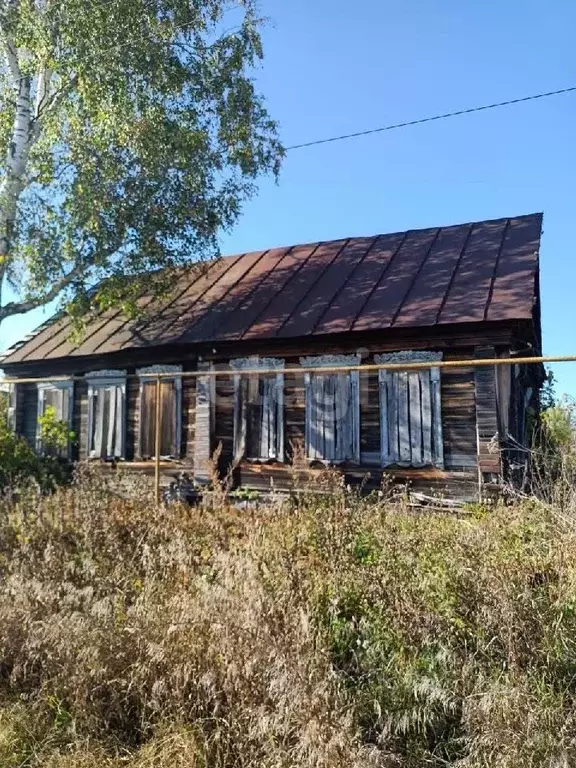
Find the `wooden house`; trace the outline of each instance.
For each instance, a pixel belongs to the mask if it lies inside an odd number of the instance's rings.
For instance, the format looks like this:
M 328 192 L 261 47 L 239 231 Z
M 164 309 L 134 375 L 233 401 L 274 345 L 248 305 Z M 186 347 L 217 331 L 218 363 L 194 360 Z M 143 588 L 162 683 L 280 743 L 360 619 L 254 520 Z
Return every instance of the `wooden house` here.
M 82 339 L 74 341 L 67 317 L 56 317 L 7 352 L 1 363 L 8 377 L 75 377 L 71 381 L 24 383 L 11 387 L 11 414 L 16 430 L 41 449 L 37 417 L 51 404 L 78 436 L 70 450 L 71 458 L 121 462 L 136 469 L 151 469 L 155 450 L 155 383 L 145 373 L 174 373 L 161 384 L 161 449 L 163 478 L 188 470 L 200 481 L 206 480 L 209 458 L 221 443 L 220 470 L 233 465 L 236 484 L 252 488 L 287 488 L 294 479 L 294 457 L 310 478 L 334 464 L 350 482 L 378 484 L 386 473 L 417 488 L 473 499 L 483 487 L 499 484 L 506 473 L 506 450 L 522 446 L 527 438 L 527 414 L 537 412 L 542 370 L 535 365 L 440 368 L 434 362 L 541 354 L 538 254 L 543 216 L 535 215 L 272 249 L 222 258 L 204 270 L 190 269 L 167 297 L 156 303 L 143 296 L 140 303 L 145 314 L 134 321 L 111 309 L 92 318 Z M 428 370 L 322 373 L 323 367 L 427 360 Z M 231 377 L 178 377 L 179 372 L 233 370 Z M 243 370 L 267 370 L 266 375 L 243 375 Z M 319 370 L 300 374 L 301 366 Z

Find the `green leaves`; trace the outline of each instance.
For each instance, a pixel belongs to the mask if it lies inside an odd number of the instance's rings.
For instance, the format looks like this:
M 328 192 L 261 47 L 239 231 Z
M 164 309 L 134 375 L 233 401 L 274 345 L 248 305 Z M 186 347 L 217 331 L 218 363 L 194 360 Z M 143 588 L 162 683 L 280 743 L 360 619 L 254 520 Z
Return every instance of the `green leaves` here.
M 30 109 L 34 117 L 28 142 L 26 168 L 18 196 L 7 186 L 12 172 L 7 157 L 14 138 L 15 84 L 7 70 L 0 72 L 0 226 L 9 242 L 0 279 L 19 274 L 20 302 L 9 308 L 0 306 L 0 318 L 36 306 L 55 292 L 68 306 L 85 305 L 85 296 L 99 284 L 95 294 L 107 304 L 106 290 L 114 282 L 114 301 L 122 304 L 121 281 L 128 292 L 133 277 L 217 255 L 217 232 L 236 223 L 244 200 L 254 194 L 256 177 L 267 172 L 278 174 L 283 153 L 274 124 L 252 79 L 254 66 L 263 58 L 258 22 L 252 2 L 213 0 L 110 0 L 104 4 L 72 0 L 38 4 L 31 0 L 17 0 L 11 15 L 0 17 L 4 46 L 17 46 L 19 67 L 33 77 Z M 37 96 L 43 80 L 48 84 L 46 98 Z

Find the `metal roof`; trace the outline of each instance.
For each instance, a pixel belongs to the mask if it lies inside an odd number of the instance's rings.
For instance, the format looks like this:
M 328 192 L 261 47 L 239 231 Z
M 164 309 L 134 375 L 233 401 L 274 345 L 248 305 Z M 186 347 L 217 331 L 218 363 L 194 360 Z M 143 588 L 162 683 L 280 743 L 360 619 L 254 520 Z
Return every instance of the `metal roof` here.
M 543 214 L 530 215 L 444 227 L 285 247 L 227 257 L 215 261 L 207 270 L 188 270 L 169 296 L 152 305 L 146 297 L 140 302 L 148 314 L 136 320 L 127 319 L 120 311 L 108 311 L 93 318 L 80 342 L 70 340 L 70 321 L 64 316 L 43 325 L 28 338 L 8 351 L 2 362 L 7 364 L 109 353 L 155 345 L 304 337 L 349 332 L 476 322 L 531 319 L 537 290 L 538 254 Z

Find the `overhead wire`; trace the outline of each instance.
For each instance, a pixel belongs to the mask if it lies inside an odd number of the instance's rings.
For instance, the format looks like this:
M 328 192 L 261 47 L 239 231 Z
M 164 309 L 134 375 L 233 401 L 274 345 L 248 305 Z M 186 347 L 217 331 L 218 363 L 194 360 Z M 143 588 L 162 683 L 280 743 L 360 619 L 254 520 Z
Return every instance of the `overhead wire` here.
M 400 122 L 361 131 L 308 141 L 288 146 L 285 151 L 290 151 L 369 135 L 432 122 L 484 111 L 492 110 L 518 104 L 574 92 L 576 92 L 576 85 L 560 89 L 534 94 L 527 96 L 489 104 L 482 105 L 407 121 Z
M 284 148 L 286 152 L 361 137 L 424 124 L 480 112 L 492 110 L 566 94 L 576 92 L 576 85 L 559 89 L 533 94 L 526 96 L 472 107 L 424 117 L 334 136 L 306 141 L 290 145 Z M 115 45 L 101 52 L 105 54 L 132 46 L 136 42 L 143 42 L 147 38 L 141 37 L 126 43 Z M 187 22 L 173 27 L 171 32 L 180 31 L 192 26 L 196 22 Z M 105 0 L 94 5 L 98 9 L 113 5 L 114 0 Z M 150 38 L 150 42 L 168 44 L 174 44 L 174 40 L 157 41 Z

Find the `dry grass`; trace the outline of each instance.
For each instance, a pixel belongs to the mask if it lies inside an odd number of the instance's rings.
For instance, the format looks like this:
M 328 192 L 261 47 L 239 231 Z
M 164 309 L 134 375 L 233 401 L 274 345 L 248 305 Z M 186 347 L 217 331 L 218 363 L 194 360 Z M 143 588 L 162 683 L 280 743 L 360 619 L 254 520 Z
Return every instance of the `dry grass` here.
M 506 768 L 568 766 L 576 763 L 576 537 L 568 530 L 560 530 L 550 513 L 532 504 L 475 511 L 467 517 L 415 516 L 373 497 L 361 500 L 342 489 L 327 497 L 304 496 L 296 506 L 241 512 L 227 507 L 154 509 L 142 499 L 123 501 L 88 475 L 73 488 L 42 498 L 30 496 L 5 505 L 0 514 L 0 768 L 22 766 L 133 768 L 236 768 L 444 766 Z

